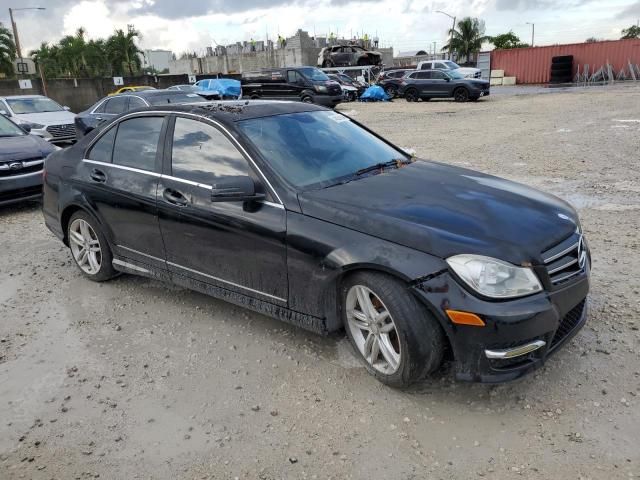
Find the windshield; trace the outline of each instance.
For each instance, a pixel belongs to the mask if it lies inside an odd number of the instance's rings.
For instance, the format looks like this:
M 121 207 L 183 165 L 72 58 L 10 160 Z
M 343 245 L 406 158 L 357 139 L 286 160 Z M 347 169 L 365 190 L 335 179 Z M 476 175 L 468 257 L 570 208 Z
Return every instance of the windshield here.
M 0 115 L 0 137 L 12 137 L 16 136 L 25 135 L 25 132 L 11 121 L 2 115 Z
M 460 66 L 454 62 L 450 61 L 446 61 L 442 62 L 449 68 L 452 69 L 456 69 L 460 68 Z
M 182 93 L 168 95 L 148 96 L 144 98 L 152 105 L 174 104 L 178 104 L 200 102 L 204 102 L 208 101 L 196 93 L 180 92 Z
M 16 114 L 27 114 L 63 111 L 62 106 L 50 99 L 45 97 L 35 97 L 31 98 L 12 99 L 8 98 L 6 100 L 12 110 Z
M 406 155 L 350 121 L 347 117 L 335 112 L 316 111 L 272 116 L 241 121 L 236 124 L 243 133 L 259 150 L 273 169 L 290 184 L 297 188 L 306 190 L 326 187 L 355 178 L 356 172 L 378 164 L 398 159 L 407 160 Z
M 329 80 L 329 77 L 319 69 L 311 67 L 305 68 L 300 68 L 299 71 L 303 76 L 310 80 L 315 81 L 325 81 Z

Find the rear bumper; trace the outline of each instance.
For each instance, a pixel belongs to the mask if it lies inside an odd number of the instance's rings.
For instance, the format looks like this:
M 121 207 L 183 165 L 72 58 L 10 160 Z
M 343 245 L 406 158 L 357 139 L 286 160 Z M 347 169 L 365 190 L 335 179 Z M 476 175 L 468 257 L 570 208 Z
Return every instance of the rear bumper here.
M 0 178 L 0 205 L 6 205 L 23 201 L 37 199 L 42 196 L 42 171 L 26 174 Z
M 496 302 L 483 300 L 469 294 L 448 272 L 414 287 L 414 292 L 439 320 L 449 339 L 453 351 L 456 379 L 487 383 L 497 383 L 517 379 L 542 366 L 548 357 L 559 349 L 583 327 L 588 317 L 589 270 L 586 271 L 562 289 L 513 300 Z M 482 327 L 453 324 L 444 312 L 449 309 L 471 312 L 481 317 L 486 325 Z

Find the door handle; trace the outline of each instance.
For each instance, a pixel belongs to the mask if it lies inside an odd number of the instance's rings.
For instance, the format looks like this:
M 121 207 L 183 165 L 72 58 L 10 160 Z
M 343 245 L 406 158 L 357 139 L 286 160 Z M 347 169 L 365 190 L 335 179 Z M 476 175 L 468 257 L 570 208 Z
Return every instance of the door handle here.
M 177 191 L 169 188 L 168 188 L 163 191 L 163 196 L 165 200 L 169 203 L 179 206 L 186 206 L 188 203 L 188 201 L 184 195 Z
M 105 173 L 100 170 L 96 169 L 93 169 L 90 175 L 90 178 L 94 181 L 99 183 L 103 183 L 105 182 L 107 178 Z
M 103 120 L 103 117 L 96 117 L 96 120 L 101 121 Z

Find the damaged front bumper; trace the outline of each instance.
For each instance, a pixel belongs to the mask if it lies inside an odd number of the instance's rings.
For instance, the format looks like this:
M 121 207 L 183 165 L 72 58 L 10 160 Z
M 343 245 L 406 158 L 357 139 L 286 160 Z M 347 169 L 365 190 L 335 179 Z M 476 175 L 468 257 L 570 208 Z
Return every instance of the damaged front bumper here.
M 413 286 L 414 293 L 438 319 L 449 339 L 453 352 L 456 378 L 465 381 L 492 383 L 514 380 L 542 366 L 547 358 L 556 351 L 578 332 L 586 322 L 588 311 L 589 272 L 587 267 L 586 271 L 563 287 L 552 292 L 543 292 L 527 297 L 504 301 L 483 300 L 469 293 L 447 272 Z M 456 310 L 474 313 L 484 321 L 485 327 L 453 324 L 447 315 L 445 310 Z

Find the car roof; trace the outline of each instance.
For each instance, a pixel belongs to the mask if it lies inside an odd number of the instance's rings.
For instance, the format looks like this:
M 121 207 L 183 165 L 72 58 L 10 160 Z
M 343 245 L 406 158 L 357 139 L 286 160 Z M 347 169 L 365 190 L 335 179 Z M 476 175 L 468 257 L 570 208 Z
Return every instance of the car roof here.
M 248 100 L 231 100 L 227 101 L 219 101 L 185 104 L 162 105 L 136 109 L 126 113 L 131 114 L 149 111 L 179 112 L 199 115 L 228 124 L 244 120 L 286 114 L 319 111 L 331 111 L 330 109 L 316 105 L 302 102 L 290 101 Z
M 147 97 L 159 96 L 174 95 L 181 94 L 181 92 L 175 90 L 161 89 L 154 89 L 152 90 L 144 90 L 132 92 L 123 92 L 116 95 L 111 96 L 111 98 L 122 95 L 122 96 L 131 95 L 135 94 L 135 96 L 139 96 L 144 98 Z
M 9 95 L 11 96 L 6 96 L 0 97 L 0 98 L 7 99 L 21 99 L 40 98 L 49 98 L 42 95 Z

